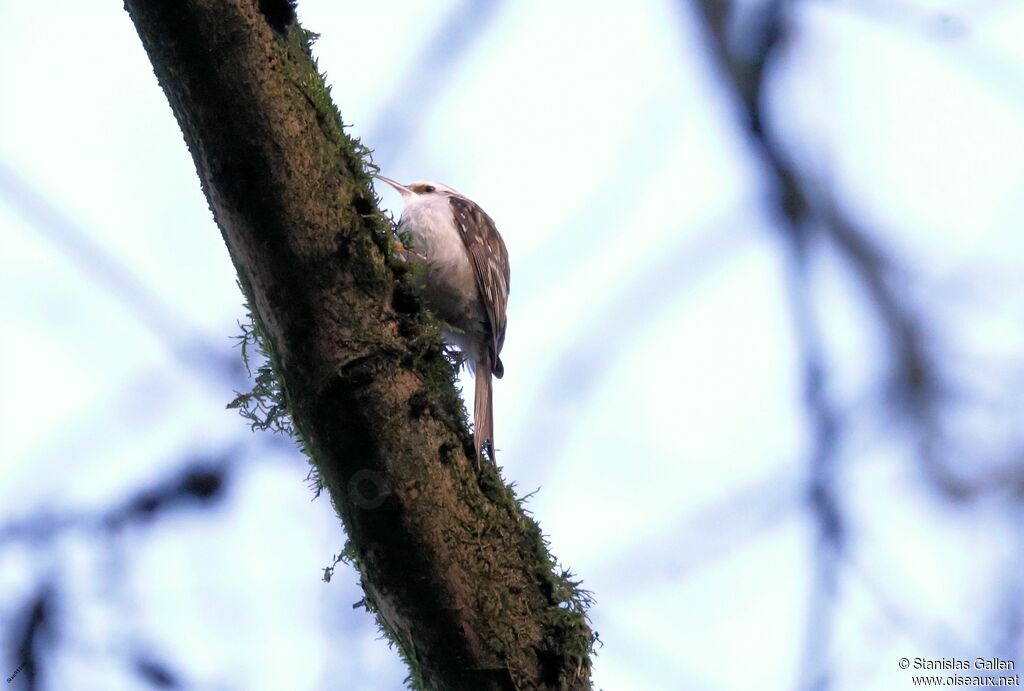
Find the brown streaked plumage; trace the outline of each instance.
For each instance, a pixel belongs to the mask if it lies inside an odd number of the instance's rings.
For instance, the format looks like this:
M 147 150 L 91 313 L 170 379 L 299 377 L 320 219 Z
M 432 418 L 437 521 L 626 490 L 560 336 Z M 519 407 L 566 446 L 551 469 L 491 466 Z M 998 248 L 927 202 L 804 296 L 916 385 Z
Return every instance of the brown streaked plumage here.
M 424 265 L 425 270 L 419 280 L 426 303 L 443 320 L 453 328 L 445 336 L 461 349 L 475 376 L 474 416 L 476 456 L 479 464 L 485 450 L 491 462 L 495 460 L 493 421 L 492 377 L 502 378 L 504 369 L 500 356 L 506 333 L 506 311 L 510 280 L 510 272 L 507 249 L 493 221 L 479 205 L 447 186 L 432 182 L 419 182 L 403 185 L 379 175 L 380 179 L 402 193 L 405 206 L 398 229 L 410 235 L 412 247 L 408 258 Z

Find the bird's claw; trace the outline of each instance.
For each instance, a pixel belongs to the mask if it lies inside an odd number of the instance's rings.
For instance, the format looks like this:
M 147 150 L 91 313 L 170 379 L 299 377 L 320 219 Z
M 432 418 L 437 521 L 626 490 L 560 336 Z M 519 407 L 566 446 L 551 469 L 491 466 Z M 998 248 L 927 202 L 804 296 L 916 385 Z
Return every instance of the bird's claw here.
M 421 260 L 426 261 L 426 256 L 406 246 L 399 240 L 395 240 L 394 243 L 395 253 L 405 259 L 411 255 Z

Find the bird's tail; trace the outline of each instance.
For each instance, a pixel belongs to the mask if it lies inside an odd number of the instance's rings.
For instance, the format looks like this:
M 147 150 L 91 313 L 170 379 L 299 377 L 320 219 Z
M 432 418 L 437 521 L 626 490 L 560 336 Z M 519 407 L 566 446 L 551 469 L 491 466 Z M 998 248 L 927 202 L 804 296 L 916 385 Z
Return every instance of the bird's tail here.
M 489 460 L 494 464 L 495 458 L 493 431 L 492 366 L 490 356 L 486 354 L 476 365 L 475 379 L 474 436 L 478 468 L 482 462 L 482 450 L 486 449 Z

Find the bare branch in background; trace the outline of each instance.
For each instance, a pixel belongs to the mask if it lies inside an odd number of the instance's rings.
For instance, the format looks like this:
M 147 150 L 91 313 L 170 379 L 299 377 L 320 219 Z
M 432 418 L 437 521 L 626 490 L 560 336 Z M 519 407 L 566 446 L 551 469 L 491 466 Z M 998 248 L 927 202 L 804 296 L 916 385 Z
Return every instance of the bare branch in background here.
M 819 690 L 830 687 L 830 639 L 846 522 L 836 484 L 840 440 L 844 437 L 844 419 L 828 392 L 829 358 L 822 345 L 822 328 L 813 306 L 814 287 L 809 270 L 813 242 L 828 244 L 852 270 L 874 310 L 886 338 L 889 373 L 881 401 L 885 409 L 916 436 L 919 462 L 933 485 L 950 498 L 964 497 L 1004 482 L 1003 473 L 971 478 L 953 469 L 948 439 L 944 438 L 943 412 L 954 396 L 934 351 L 936 334 L 930 332 L 919 307 L 911 304 L 907 288 L 909 276 L 872 232 L 865 228 L 835 200 L 825 181 L 793 165 L 794 156 L 784 150 L 764 119 L 764 104 L 767 97 L 766 73 L 789 39 L 788 1 L 770 0 L 757 7 L 755 21 L 746 22 L 741 36 L 732 30 L 736 3 L 720 0 L 695 1 L 705 28 L 708 50 L 736 104 L 747 139 L 762 164 L 771 189 L 767 199 L 792 262 L 790 275 L 791 301 L 804 364 L 804 393 L 813 440 L 808 479 L 812 511 L 820 540 L 814 554 L 816 574 L 811 597 L 801 688 Z M 1011 621 L 1009 638 L 1019 638 L 1019 631 Z
M 445 93 L 445 87 L 452 81 L 456 69 L 470 51 L 487 37 L 490 26 L 504 4 L 498 0 L 464 0 L 450 8 L 433 34 L 425 43 L 421 51 L 410 61 L 408 70 L 393 90 L 391 97 L 381 109 L 379 118 L 370 125 L 366 141 L 376 144 L 375 157 L 381 167 L 387 169 L 407 149 L 426 120 L 425 116 Z
M 996 622 L 995 648 L 1004 659 L 1012 659 L 1024 650 L 1024 481 L 1016 487 L 1012 497 L 1014 504 L 1009 513 L 1011 524 L 1013 550 L 1003 569 L 1004 577 L 1004 591 L 997 604 L 997 616 L 1002 620 Z
M 238 447 L 205 459 L 195 459 L 186 463 L 171 477 L 139 489 L 110 509 L 92 512 L 60 513 L 35 513 L 25 518 L 0 525 L 0 550 L 13 543 L 26 543 L 32 548 L 41 547 L 73 530 L 100 532 L 118 531 L 127 526 L 150 522 L 171 510 L 215 504 L 221 499 L 243 449 Z
M 42 671 L 46 653 L 54 645 L 56 636 L 53 624 L 57 603 L 52 583 L 44 582 L 37 589 L 36 593 L 26 604 L 19 621 L 8 629 L 10 638 L 5 642 L 9 651 L 8 660 L 14 664 L 14 671 L 8 678 L 8 684 L 22 691 L 37 691 L 44 688 Z
M 939 409 L 947 392 L 927 344 L 928 334 L 918 311 L 908 303 L 903 287 L 908 278 L 875 238 L 833 200 L 830 193 L 821 193 L 820 184 L 810 181 L 790 163 L 791 159 L 766 127 L 762 110 L 765 71 L 785 38 L 785 2 L 772 1 L 763 12 L 762 27 L 745 48 L 742 59 L 734 56 L 723 16 L 731 3 L 705 0 L 699 4 L 709 30 L 709 43 L 723 74 L 729 76 L 731 91 L 737 100 L 749 140 L 776 188 L 769 200 L 783 222 L 780 226 L 798 266 L 804 261 L 811 236 L 832 246 L 852 269 L 875 308 L 884 329 L 891 353 L 890 386 L 887 402 L 895 413 L 918 431 L 924 466 L 938 487 L 956 497 L 966 492 L 961 480 L 948 468 L 943 457 L 928 445 L 935 437 Z
M 135 320 L 170 350 L 179 366 L 198 371 L 205 376 L 218 375 L 221 380 L 236 385 L 242 380 L 242 369 L 237 359 L 229 357 L 203 334 L 202 330 L 166 301 L 129 267 L 115 256 L 75 220 L 55 206 L 43 192 L 36 189 L 5 163 L 0 160 L 0 196 L 42 236 L 71 261 L 93 282 L 110 293 L 115 300 L 126 308 Z
M 613 579 L 603 581 L 603 587 L 617 582 L 623 590 L 644 593 L 671 586 L 698 571 L 712 567 L 741 548 L 762 537 L 796 512 L 803 492 L 803 479 L 794 471 L 782 468 L 741 486 L 724 496 L 686 513 L 677 520 L 666 520 L 662 533 L 649 535 L 644 541 L 621 552 L 607 554 L 596 566 L 597 571 L 615 574 Z M 623 563 L 642 563 L 652 565 L 639 574 L 622 571 L 614 566 Z
M 651 260 L 635 268 L 632 277 L 603 303 L 594 307 L 594 316 L 563 346 L 543 379 L 546 383 L 527 407 L 532 412 L 526 426 L 535 432 L 526 441 L 524 455 L 541 470 L 553 467 L 564 451 L 574 429 L 570 415 L 574 415 L 591 396 L 631 343 L 642 337 L 646 330 L 688 288 L 701 282 L 728 262 L 751 236 L 733 223 L 718 219 L 696 235 L 680 233 L 673 244 L 661 247 Z
M 822 327 L 814 309 L 810 272 L 810 235 L 814 230 L 812 200 L 801 186 L 799 175 L 768 133 L 763 118 L 765 72 L 774 53 L 782 47 L 786 39 L 783 0 L 773 0 L 758 10 L 760 16 L 742 49 L 731 44 L 729 26 L 731 3 L 718 0 L 700 0 L 709 48 L 721 73 L 725 75 L 739 104 L 742 122 L 776 189 L 768 201 L 778 218 L 780 235 L 792 265 L 787 274 L 794 324 L 803 362 L 803 390 L 812 436 L 807 483 L 808 499 L 817 525 L 818 543 L 814 553 L 815 573 L 813 577 L 800 688 L 821 691 L 830 687 L 830 641 L 840 556 L 844 542 L 844 520 L 836 488 L 840 419 L 827 391 L 829 367 L 822 343 Z

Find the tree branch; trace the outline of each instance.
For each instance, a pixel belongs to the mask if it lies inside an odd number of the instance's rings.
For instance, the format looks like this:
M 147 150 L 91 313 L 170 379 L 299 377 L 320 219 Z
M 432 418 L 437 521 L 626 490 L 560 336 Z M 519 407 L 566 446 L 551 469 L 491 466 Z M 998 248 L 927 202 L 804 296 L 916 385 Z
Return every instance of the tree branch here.
M 346 552 L 360 572 L 367 604 L 410 665 L 412 686 L 427 689 L 590 689 L 590 652 L 594 638 L 585 618 L 586 595 L 557 570 L 539 530 L 493 468 L 475 473 L 464 409 L 453 384 L 454 368 L 442 355 L 438 329 L 400 279 L 405 267 L 390 259 L 390 226 L 377 209 L 364 148 L 348 136 L 308 47 L 312 36 L 297 24 L 293 5 L 285 0 L 126 0 L 126 5 L 190 149 L 207 199 L 225 240 L 280 385 L 280 395 L 350 537 Z

